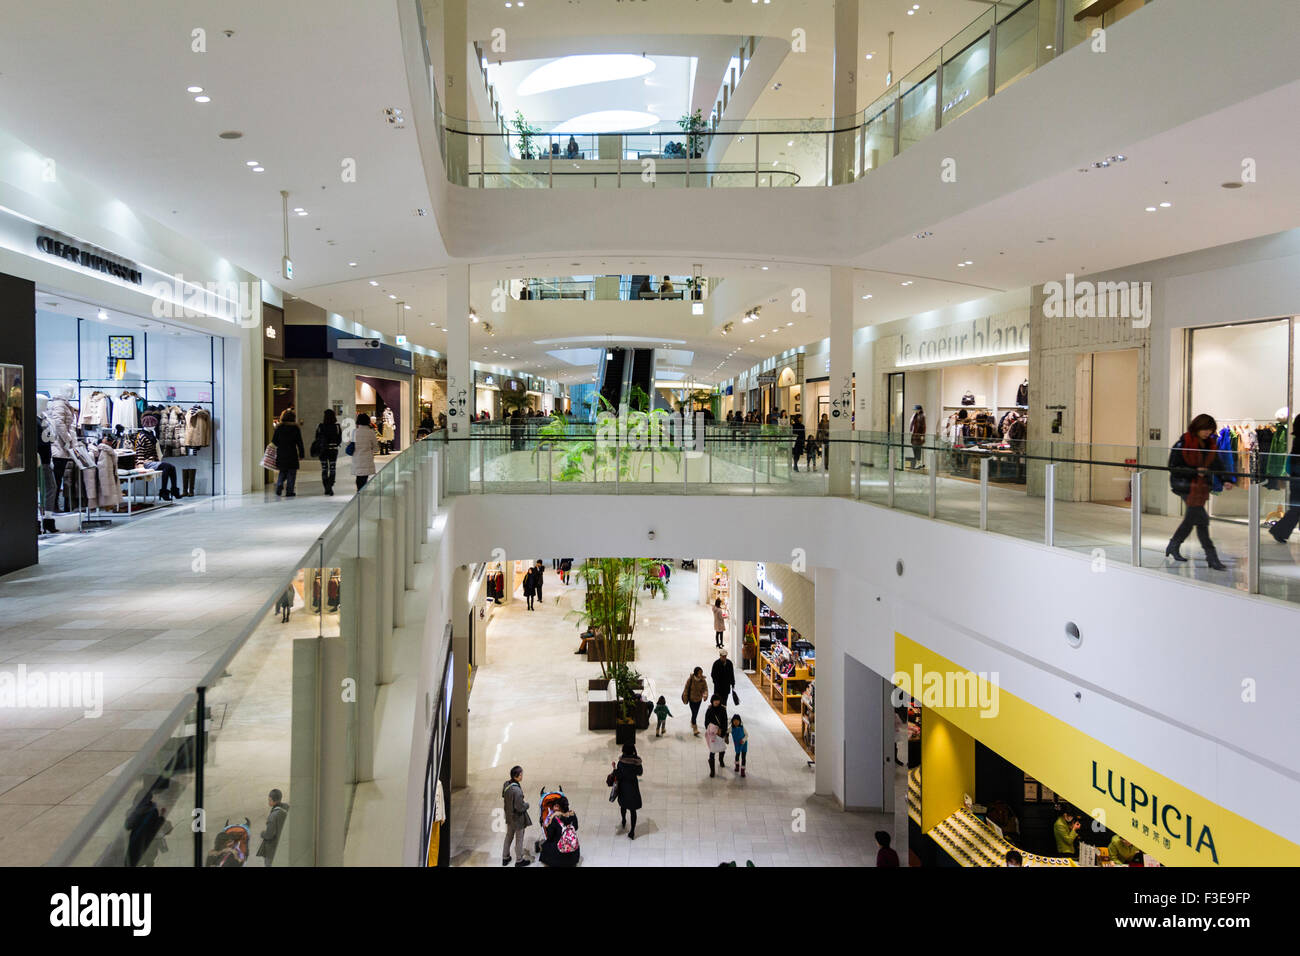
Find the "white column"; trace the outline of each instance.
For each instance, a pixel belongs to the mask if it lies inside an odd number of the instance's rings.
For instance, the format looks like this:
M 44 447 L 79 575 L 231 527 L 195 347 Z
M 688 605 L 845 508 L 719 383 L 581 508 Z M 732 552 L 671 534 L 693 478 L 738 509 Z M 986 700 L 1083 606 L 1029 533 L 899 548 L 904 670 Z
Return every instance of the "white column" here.
M 833 107 L 832 112 L 834 128 L 841 129 L 851 127 L 857 111 L 857 78 L 862 67 L 858 60 L 858 14 L 859 0 L 835 0 L 834 11 Z M 855 148 L 855 135 L 851 130 L 834 136 L 831 167 L 833 184 L 850 183 L 853 179 Z
M 842 689 L 844 681 L 843 661 L 833 615 L 835 571 L 814 567 L 816 647 L 815 701 L 817 734 L 816 741 L 815 791 L 818 795 L 830 797 L 843 806 L 843 758 L 844 736 Z
M 843 440 L 850 437 L 853 357 L 853 268 L 837 266 L 831 268 L 829 385 L 831 406 L 830 417 L 831 444 L 829 449 L 830 493 L 845 495 L 851 492 L 851 474 L 849 450 Z
M 442 105 L 447 125 L 452 128 L 463 128 L 469 114 L 468 103 L 470 46 L 467 35 L 467 0 L 443 0 L 443 41 L 445 73 L 442 79 Z M 461 185 L 468 185 L 469 136 L 465 135 L 449 135 L 446 140 L 446 165 L 449 182 Z
M 447 329 L 448 401 L 448 423 L 451 442 L 448 475 L 448 491 L 452 493 L 467 493 L 469 489 L 470 418 L 474 403 L 474 389 L 470 365 L 469 300 L 470 271 L 467 263 L 453 263 L 447 267 L 445 324 Z
M 451 608 L 453 668 L 452 700 L 450 713 L 451 787 L 456 788 L 467 786 L 468 722 L 468 676 L 469 644 L 468 619 L 469 605 L 467 595 L 469 576 L 467 566 L 457 566 L 452 576 L 452 595 Z

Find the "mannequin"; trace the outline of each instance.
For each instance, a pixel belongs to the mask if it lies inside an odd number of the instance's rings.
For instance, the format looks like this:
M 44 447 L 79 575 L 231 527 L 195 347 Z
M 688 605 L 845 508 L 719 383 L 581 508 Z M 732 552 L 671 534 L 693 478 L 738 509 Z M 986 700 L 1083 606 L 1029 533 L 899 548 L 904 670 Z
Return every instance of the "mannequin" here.
M 913 461 L 909 464 L 911 469 L 915 470 L 921 467 L 921 451 L 924 444 L 927 427 L 926 417 L 921 404 L 916 404 L 909 425 L 910 440 Z
M 76 413 L 71 404 L 76 394 L 76 387 L 71 383 L 66 383 L 56 388 L 45 409 L 46 429 L 41 438 L 50 444 L 54 479 L 53 510 L 60 513 L 71 509 L 70 496 L 64 486 L 64 474 L 73 455 L 73 449 L 77 441 L 76 430 Z M 64 491 L 62 508 L 59 504 L 59 491 Z

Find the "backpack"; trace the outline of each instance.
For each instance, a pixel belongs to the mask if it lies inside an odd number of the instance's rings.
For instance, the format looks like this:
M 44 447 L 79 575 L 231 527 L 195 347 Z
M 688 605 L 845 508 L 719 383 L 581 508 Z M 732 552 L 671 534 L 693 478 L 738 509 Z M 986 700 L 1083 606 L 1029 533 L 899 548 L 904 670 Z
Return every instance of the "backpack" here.
M 573 853 L 578 851 L 578 839 L 576 831 L 572 824 L 561 822 L 561 833 L 556 843 L 557 850 L 561 853 Z
M 1193 478 L 1195 471 L 1189 468 L 1182 459 L 1180 452 L 1183 447 L 1183 442 L 1181 437 L 1171 449 L 1168 463 L 1170 486 L 1172 493 L 1180 497 L 1186 497 L 1190 492 Z

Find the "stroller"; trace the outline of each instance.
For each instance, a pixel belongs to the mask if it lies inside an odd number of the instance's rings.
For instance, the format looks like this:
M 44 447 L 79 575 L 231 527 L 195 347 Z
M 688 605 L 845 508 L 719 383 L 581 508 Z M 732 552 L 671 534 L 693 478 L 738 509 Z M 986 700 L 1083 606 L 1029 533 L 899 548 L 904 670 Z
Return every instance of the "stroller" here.
M 682 570 L 696 570 L 696 563 L 695 559 L 680 559 L 680 566 Z
M 541 831 L 544 835 L 553 817 L 559 810 L 559 799 L 564 796 L 562 786 L 558 786 L 553 790 L 543 786 L 539 793 L 539 816 Z M 540 853 L 543 841 L 537 840 L 534 847 L 534 853 Z
M 242 867 L 247 859 L 249 842 L 251 831 L 251 822 L 247 816 L 243 823 L 230 824 L 228 821 L 215 838 L 213 849 L 208 856 L 205 866 L 213 867 Z

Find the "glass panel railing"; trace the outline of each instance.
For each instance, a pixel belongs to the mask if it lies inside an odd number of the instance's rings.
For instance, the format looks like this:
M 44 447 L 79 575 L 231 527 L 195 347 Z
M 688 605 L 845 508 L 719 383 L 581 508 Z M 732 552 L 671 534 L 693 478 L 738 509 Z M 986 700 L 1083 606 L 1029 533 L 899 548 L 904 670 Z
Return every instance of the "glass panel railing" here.
M 899 153 L 1048 62 L 1061 52 L 1090 38 L 1094 29 L 1109 26 L 1143 6 L 1146 0 L 1122 0 L 1102 15 L 1075 20 L 1074 15 L 1091 6 L 1091 0 L 1066 0 L 1064 43 L 1058 40 L 1057 0 L 1030 0 L 1019 5 L 995 4 L 889 89 L 886 95 L 850 119 L 722 120 L 691 135 L 672 127 L 646 131 L 556 132 L 557 123 L 537 122 L 526 137 L 496 122 L 445 117 L 433 91 L 448 180 L 454 184 L 485 188 L 619 189 L 819 186 L 840 182 L 877 168 Z M 840 171 L 832 175 L 832 160 Z

